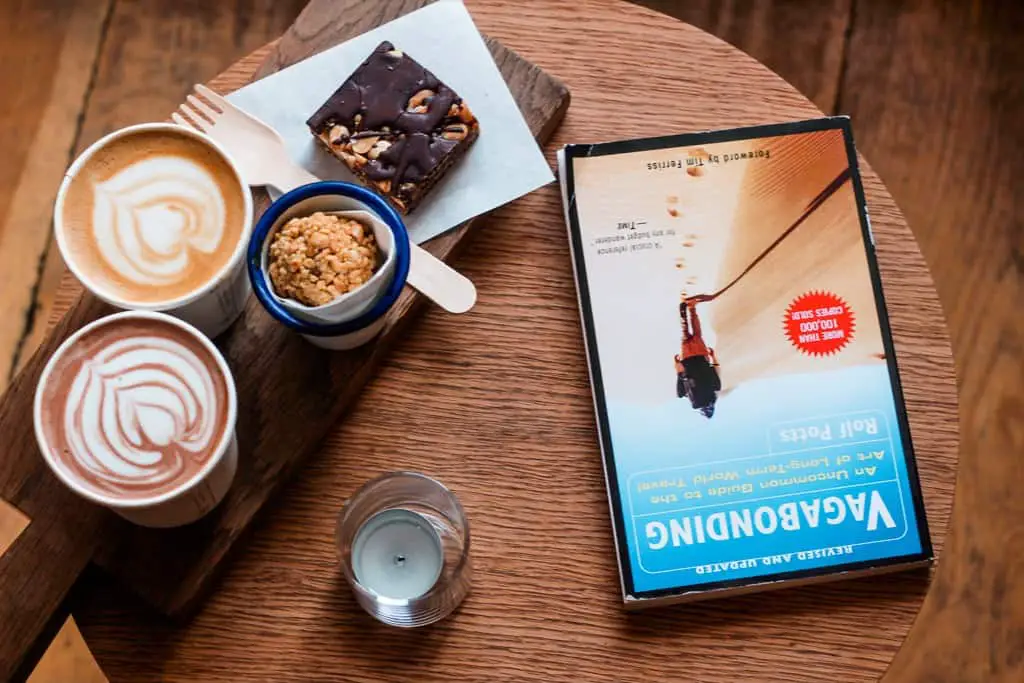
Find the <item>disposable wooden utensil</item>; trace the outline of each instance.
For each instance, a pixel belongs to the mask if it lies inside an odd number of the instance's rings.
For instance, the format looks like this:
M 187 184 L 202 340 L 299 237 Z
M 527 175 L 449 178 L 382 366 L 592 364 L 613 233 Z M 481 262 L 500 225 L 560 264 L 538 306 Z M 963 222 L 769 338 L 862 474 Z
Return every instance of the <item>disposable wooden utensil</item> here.
M 223 146 L 241 168 L 247 183 L 252 186 L 273 186 L 282 192 L 321 180 L 297 164 L 289 156 L 283 140 L 275 130 L 263 122 L 241 110 L 207 87 L 197 83 L 193 88 L 202 98 L 190 94 L 171 118 L 175 123 L 204 133 Z M 470 280 L 411 241 L 411 261 L 407 283 L 450 313 L 464 313 L 475 305 L 477 295 L 475 287 Z
M 273 128 L 239 109 L 212 90 L 202 85 L 195 85 L 194 89 L 204 100 L 191 93 L 171 116 L 172 120 L 179 125 L 191 128 L 206 134 L 224 147 L 241 168 L 247 183 L 251 186 L 272 186 L 284 192 L 296 187 L 320 180 L 292 161 L 288 155 L 283 139 Z

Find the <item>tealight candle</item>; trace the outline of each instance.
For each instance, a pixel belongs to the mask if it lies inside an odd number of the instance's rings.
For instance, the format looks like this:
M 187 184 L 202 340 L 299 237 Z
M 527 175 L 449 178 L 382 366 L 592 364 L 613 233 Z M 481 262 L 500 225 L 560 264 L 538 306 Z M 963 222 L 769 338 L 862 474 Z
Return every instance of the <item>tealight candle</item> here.
M 471 581 L 470 542 L 468 521 L 457 497 L 439 482 L 424 475 L 410 472 L 397 472 L 383 475 L 363 485 L 346 504 L 340 514 L 336 534 L 344 574 L 360 606 L 380 621 L 393 626 L 414 627 L 430 624 L 447 616 L 459 605 L 469 590 Z
M 358 530 L 352 548 L 352 564 L 356 580 L 364 586 L 382 596 L 395 599 L 407 599 L 421 596 L 435 584 L 442 571 L 444 562 L 441 538 L 428 519 L 418 513 L 399 508 L 379 512 L 366 521 Z

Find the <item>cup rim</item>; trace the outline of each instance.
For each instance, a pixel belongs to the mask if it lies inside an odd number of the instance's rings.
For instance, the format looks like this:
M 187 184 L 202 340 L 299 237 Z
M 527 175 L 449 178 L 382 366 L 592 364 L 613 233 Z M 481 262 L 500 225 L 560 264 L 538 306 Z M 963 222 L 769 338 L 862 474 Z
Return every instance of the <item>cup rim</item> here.
M 320 337 L 335 337 L 355 333 L 375 323 L 391 309 L 405 286 L 409 271 L 411 250 L 408 232 L 400 216 L 387 202 L 374 192 L 355 184 L 343 181 L 317 181 L 290 190 L 271 204 L 257 222 L 249 242 L 247 268 L 254 293 L 265 310 L 278 322 L 302 334 Z M 263 245 L 278 219 L 295 204 L 310 198 L 324 195 L 338 195 L 361 202 L 390 228 L 394 237 L 395 271 L 392 281 L 370 309 L 356 318 L 338 323 L 322 324 L 305 321 L 297 317 L 279 303 L 273 295 L 262 265 Z
M 190 491 L 207 478 L 210 473 L 223 459 L 235 438 L 237 415 L 237 393 L 234 379 L 225 359 L 209 338 L 192 325 L 165 313 L 154 311 L 123 311 L 99 318 L 85 325 L 65 339 L 49 358 L 37 381 L 33 404 L 33 419 L 35 435 L 40 452 L 50 469 L 66 487 L 88 500 L 113 509 L 130 509 L 151 508 L 178 498 Z M 43 429 L 41 419 L 44 388 L 59 360 L 75 342 L 94 329 L 130 318 L 157 321 L 175 326 L 196 339 L 213 358 L 224 379 L 227 398 L 227 412 L 224 432 L 217 444 L 213 454 L 201 468 L 188 479 L 177 487 L 154 496 L 135 498 L 118 498 L 101 493 L 83 485 L 68 473 L 63 466 L 53 456 Z
M 64 262 L 73 275 L 91 292 L 100 299 L 118 308 L 146 311 L 165 311 L 178 309 L 203 297 L 230 277 L 234 269 L 244 256 L 252 228 L 254 208 L 252 194 L 238 164 L 222 145 L 201 132 L 171 122 L 151 122 L 131 125 L 114 131 L 102 137 L 93 143 L 75 159 L 65 172 L 55 200 L 53 218 L 55 239 Z M 151 131 L 161 131 L 184 135 L 196 140 L 214 150 L 228 165 L 237 181 L 243 204 L 242 226 L 238 241 L 229 258 L 215 274 L 201 286 L 177 298 L 150 302 L 138 302 L 122 298 L 90 278 L 76 262 L 73 252 L 68 246 L 63 227 L 63 209 L 69 187 L 81 169 L 96 153 L 120 138 Z

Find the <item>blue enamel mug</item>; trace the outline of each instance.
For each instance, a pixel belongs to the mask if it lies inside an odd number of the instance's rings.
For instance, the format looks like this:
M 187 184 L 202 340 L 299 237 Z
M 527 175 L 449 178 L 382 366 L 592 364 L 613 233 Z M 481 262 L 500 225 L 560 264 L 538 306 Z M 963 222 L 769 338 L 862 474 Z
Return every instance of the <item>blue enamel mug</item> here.
M 336 350 L 356 348 L 374 339 L 384 327 L 388 313 L 398 299 L 408 279 L 411 259 L 410 239 L 402 219 L 386 201 L 373 192 L 355 184 L 339 181 L 320 181 L 297 187 L 274 201 L 257 223 L 248 247 L 247 268 L 254 293 L 267 312 L 277 321 L 300 334 L 316 346 Z M 369 300 L 364 292 L 349 304 L 331 306 L 330 315 L 320 310 L 282 301 L 273 290 L 267 272 L 268 251 L 272 236 L 292 218 L 310 215 L 319 211 L 366 211 L 374 218 L 375 231 L 388 230 L 386 234 L 377 233 L 377 242 L 386 259 L 374 277 Z

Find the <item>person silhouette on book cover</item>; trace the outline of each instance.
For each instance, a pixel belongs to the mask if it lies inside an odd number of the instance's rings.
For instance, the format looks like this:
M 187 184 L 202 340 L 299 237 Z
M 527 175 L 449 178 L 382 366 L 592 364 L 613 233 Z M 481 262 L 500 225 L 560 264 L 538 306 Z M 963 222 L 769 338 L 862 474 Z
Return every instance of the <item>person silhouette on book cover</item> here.
M 684 294 L 680 301 L 679 310 L 682 328 L 681 353 L 674 357 L 677 377 L 676 393 L 678 398 L 687 397 L 693 407 L 709 419 L 713 416 L 718 393 L 722 386 L 717 369 L 718 363 L 713 349 L 709 348 L 702 337 L 699 317 L 696 308 L 697 302 L 707 300 L 701 297 L 687 298 Z

